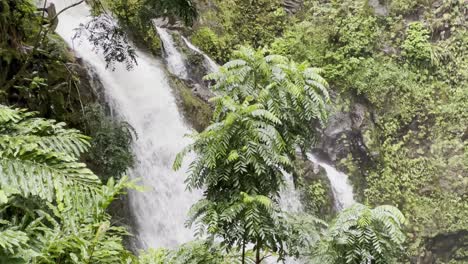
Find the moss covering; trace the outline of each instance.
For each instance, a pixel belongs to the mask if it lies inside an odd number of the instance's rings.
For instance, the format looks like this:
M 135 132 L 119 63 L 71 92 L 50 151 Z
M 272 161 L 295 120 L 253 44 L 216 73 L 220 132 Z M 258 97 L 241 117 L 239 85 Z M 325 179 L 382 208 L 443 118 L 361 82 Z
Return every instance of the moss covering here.
M 168 79 L 170 80 L 171 86 L 174 90 L 179 108 L 183 111 L 183 115 L 186 120 L 195 130 L 199 131 L 203 131 L 209 124 L 212 117 L 212 109 L 210 105 L 199 97 L 197 97 L 185 82 L 176 78 L 177 77 L 172 77 Z
M 276 38 L 267 46 L 272 54 L 284 55 L 298 62 L 306 61 L 325 70 L 324 75 L 331 85 L 336 102 L 362 103 L 366 105 L 373 127 L 368 129 L 353 128 L 355 133 L 360 133 L 373 162 L 372 166 L 363 167 L 356 155 L 346 155 L 338 161 L 356 184 L 361 200 L 372 205 L 389 204 L 398 206 L 409 219 L 408 254 L 424 264 L 425 259 L 419 256 L 430 256 L 431 263 L 465 263 L 455 254 L 443 254 L 431 248 L 430 239 L 447 234 L 465 232 L 468 228 L 468 147 L 467 143 L 468 105 L 468 37 L 466 28 L 468 11 L 466 1 L 413 1 L 409 0 L 359 1 L 350 0 L 336 1 L 314 0 L 305 2 L 305 8 L 295 16 L 289 17 L 281 37 Z M 237 47 L 228 45 L 228 52 L 224 51 L 225 40 L 243 39 L 244 30 L 234 31 L 223 30 L 242 20 L 234 12 L 242 5 L 224 9 L 220 3 L 217 10 L 208 10 L 200 16 L 205 19 L 192 38 L 207 52 L 216 56 L 227 54 Z M 251 36 L 266 36 L 262 43 L 269 43 L 268 28 L 252 28 Z M 453 242 L 447 252 L 466 251 L 466 244 Z M 273 17 L 260 15 L 259 22 Z M 334 106 L 340 109 L 347 108 L 347 104 Z M 376 3 L 384 12 L 378 12 L 375 8 Z M 273 25 L 284 20 L 275 18 Z M 209 4 L 218 3 L 213 0 Z

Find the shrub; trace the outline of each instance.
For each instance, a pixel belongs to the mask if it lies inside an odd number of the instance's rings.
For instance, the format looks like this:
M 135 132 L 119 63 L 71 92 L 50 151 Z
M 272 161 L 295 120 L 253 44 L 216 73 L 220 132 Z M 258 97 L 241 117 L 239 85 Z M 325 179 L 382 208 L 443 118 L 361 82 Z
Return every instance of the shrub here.
M 423 24 L 419 22 L 416 22 L 409 24 L 406 34 L 406 38 L 402 45 L 402 54 L 405 58 L 411 62 L 419 63 L 426 63 L 430 62 L 431 58 L 431 45 L 429 42 L 429 31 L 425 28 Z
M 104 181 L 111 177 L 117 178 L 126 172 L 128 168 L 133 165 L 134 158 L 131 149 L 133 130 L 127 123 L 117 121 L 105 115 L 101 107 L 97 105 L 95 105 L 85 108 L 84 125 L 87 134 L 92 138 L 90 151 L 85 158 L 92 170 Z

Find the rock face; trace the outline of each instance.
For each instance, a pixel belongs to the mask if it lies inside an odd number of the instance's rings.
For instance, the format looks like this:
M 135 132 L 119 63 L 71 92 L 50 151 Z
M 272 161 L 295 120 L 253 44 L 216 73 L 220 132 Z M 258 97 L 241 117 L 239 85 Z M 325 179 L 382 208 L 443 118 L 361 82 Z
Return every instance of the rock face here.
M 374 130 L 374 124 L 372 120 L 372 113 L 364 104 L 358 103 L 353 103 L 348 111 L 340 111 L 332 113 L 326 126 L 320 134 L 318 143 L 313 151 L 315 155 L 319 155 L 321 159 L 331 164 L 340 171 L 347 174 L 354 190 L 355 196 L 358 201 L 366 186 L 366 176 L 369 170 L 375 166 L 373 155 L 378 155 L 375 153 L 371 153 L 368 147 L 369 142 L 366 135 Z
M 45 8 L 38 8 L 38 11 L 44 11 L 46 14 L 50 24 L 50 27 L 51 31 L 55 31 L 58 25 L 58 18 L 55 18 L 57 14 L 56 8 L 54 3 L 49 3 L 47 7 Z
M 346 112 L 338 112 L 332 115 L 329 119 L 329 123 L 323 131 L 321 137 L 318 147 L 325 153 L 328 155 L 328 159 L 334 163 L 335 163 L 351 154 L 362 162 L 367 162 L 371 160 L 371 157 L 366 146 L 363 134 L 365 130 L 372 129 L 373 127 L 367 107 L 362 104 L 357 103 L 352 106 L 350 111 Z
M 302 7 L 304 3 L 304 0 L 284 0 L 283 5 L 287 13 L 292 14 L 297 13 Z
M 388 7 L 380 2 L 383 2 L 380 0 L 369 0 L 369 5 L 373 8 L 376 15 L 381 16 L 387 16 L 389 12 Z
M 182 21 L 167 17 L 159 17 L 152 20 L 153 24 L 158 27 L 167 28 L 173 30 L 179 30 L 184 28 L 185 26 Z
M 437 261 L 444 261 L 445 264 L 451 260 L 457 260 L 461 263 L 465 263 L 468 259 L 465 252 L 468 250 L 468 230 L 462 230 L 457 232 L 445 234 L 440 234 L 426 241 L 426 250 L 421 254 L 419 256 L 412 259 L 412 263 L 419 264 L 427 264 L 440 263 Z

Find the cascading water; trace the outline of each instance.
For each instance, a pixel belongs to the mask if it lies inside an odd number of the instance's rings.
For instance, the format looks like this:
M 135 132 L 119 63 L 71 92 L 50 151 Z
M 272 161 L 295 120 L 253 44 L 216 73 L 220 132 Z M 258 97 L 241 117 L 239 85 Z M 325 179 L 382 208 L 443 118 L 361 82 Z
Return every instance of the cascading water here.
M 186 214 L 191 204 L 199 198 L 199 193 L 190 193 L 185 190 L 183 170 L 179 173 L 172 172 L 171 166 L 176 154 L 190 142 L 183 137 L 189 130 L 184 124 L 179 113 L 161 62 L 137 50 L 138 64 L 132 71 L 127 71 L 124 65 L 116 65 L 115 71 L 106 70 L 106 63 L 103 58 L 95 53 L 92 45 L 84 41 L 79 45 L 73 45 L 74 28 L 88 21 L 89 7 L 81 5 L 62 13 L 57 31 L 75 50 L 75 52 L 94 68 L 105 88 L 106 99 L 114 112 L 122 119 L 128 122 L 137 132 L 138 138 L 133 147 L 136 158 L 135 168 L 130 171 L 131 177 L 141 177 L 143 185 L 148 186 L 152 190 L 142 193 L 130 192 L 130 204 L 136 223 L 137 237 L 144 247 L 174 247 L 193 238 L 191 230 L 184 228 Z M 347 183 L 347 176 L 309 154 L 309 159 L 325 169 L 332 185 L 337 209 L 342 209 L 354 204 L 352 187 Z M 169 33 L 165 29 L 157 28 L 164 44 L 169 71 L 182 78 L 188 77 L 183 56 L 178 52 Z M 300 200 L 290 175 L 285 174 L 286 185 L 281 194 L 281 205 L 284 210 L 295 213 L 303 210 Z M 78 0 L 53 0 L 60 10 Z M 187 46 L 197 52 L 198 49 L 186 41 Z M 291 259 L 287 263 L 294 263 Z
M 164 71 L 164 67 L 161 62 L 137 50 L 138 64 L 132 71 L 127 71 L 124 65 L 116 65 L 115 71 L 106 70 L 106 64 L 102 56 L 95 54 L 93 47 L 85 40 L 79 45 L 74 45 L 72 38 L 75 30 L 80 24 L 88 21 L 89 9 L 86 5 L 82 4 L 67 11 L 60 16 L 57 31 L 75 50 L 78 56 L 82 58 L 94 68 L 105 88 L 105 93 L 107 101 L 118 117 L 127 122 L 137 131 L 138 138 L 132 147 L 136 158 L 136 163 L 130 174 L 131 178 L 141 177 L 143 186 L 148 186 L 151 190 L 142 193 L 131 192 L 129 197 L 131 210 L 136 222 L 136 235 L 143 248 L 150 247 L 174 247 L 192 239 L 192 232 L 184 227 L 187 212 L 193 202 L 197 200 L 200 194 L 190 193 L 185 190 L 184 177 L 184 169 L 179 173 L 175 173 L 171 168 L 175 155 L 190 142 L 183 136 L 190 131 L 184 124 L 178 110 Z M 59 10 L 77 1 L 65 0 L 53 0 Z
M 185 63 L 185 59 L 181 53 L 176 48 L 172 37 L 168 31 L 164 28 L 156 26 L 155 27 L 159 35 L 164 47 L 165 54 L 168 70 L 173 74 L 182 79 L 188 79 L 188 72 Z
M 335 200 L 335 206 L 338 211 L 340 211 L 353 205 L 355 202 L 353 195 L 353 187 L 349 184 L 347 175 L 337 170 L 332 166 L 322 161 L 312 154 L 308 153 L 307 156 L 309 160 L 316 164 L 325 169 L 328 178 L 329 178 Z
M 302 211 L 303 211 L 303 206 L 300 200 L 300 195 L 298 191 L 296 189 L 294 184 L 293 177 L 289 173 L 283 172 L 283 173 L 285 180 L 285 185 L 281 191 L 280 194 L 280 201 L 279 201 L 281 209 L 287 212 L 292 213 L 298 213 Z
M 195 52 L 202 55 L 203 56 L 205 61 L 205 65 L 210 73 L 218 71 L 219 67 L 219 65 L 212 59 L 198 48 L 189 41 L 189 40 L 182 36 L 182 38 L 187 46 L 189 48 Z

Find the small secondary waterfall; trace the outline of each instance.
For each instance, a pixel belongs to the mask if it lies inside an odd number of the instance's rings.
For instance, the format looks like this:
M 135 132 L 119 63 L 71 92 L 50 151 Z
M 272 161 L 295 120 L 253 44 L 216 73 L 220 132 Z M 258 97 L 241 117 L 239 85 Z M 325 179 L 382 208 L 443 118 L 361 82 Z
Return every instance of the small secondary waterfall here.
M 203 56 L 205 61 L 205 65 L 210 73 L 218 71 L 219 67 L 219 66 L 216 62 L 203 52 L 197 47 L 190 42 L 189 40 L 182 36 L 182 38 L 187 46 L 189 48 L 195 52 L 202 55 Z
M 182 79 L 188 79 L 188 72 L 185 63 L 185 59 L 181 53 L 177 49 L 175 45 L 172 37 L 167 29 L 156 26 L 155 27 L 158 33 L 163 44 L 165 53 L 165 58 L 167 63 L 168 69 L 171 73 Z
M 325 169 L 328 178 L 329 178 L 331 185 L 334 197 L 335 197 L 335 206 L 337 210 L 341 211 L 341 210 L 349 207 L 355 203 L 353 195 L 353 187 L 349 184 L 347 175 L 337 170 L 332 166 L 320 160 L 312 154 L 308 153 L 307 156 L 309 160 L 316 164 Z
M 290 213 L 297 213 L 303 211 L 303 206 L 300 200 L 300 195 L 298 191 L 296 189 L 294 184 L 293 177 L 289 173 L 283 172 L 283 173 L 285 180 L 285 185 L 283 189 L 281 190 L 280 195 L 281 199 L 279 203 L 282 209 L 283 210 Z
M 116 65 L 115 71 L 106 70 L 106 64 L 102 56 L 95 54 L 93 47 L 85 40 L 80 44 L 75 44 L 72 40 L 75 28 L 89 20 L 89 9 L 86 5 L 82 4 L 61 14 L 57 31 L 75 50 L 76 54 L 94 67 L 105 88 L 106 98 L 114 113 L 121 119 L 126 121 L 136 130 L 138 137 L 133 146 L 133 150 L 136 157 L 136 164 L 129 174 L 133 178 L 142 178 L 141 184 L 151 189 L 142 193 L 130 192 L 130 206 L 136 222 L 136 236 L 141 243 L 143 248 L 150 247 L 174 247 L 192 239 L 192 232 L 184 227 L 187 211 L 200 195 L 196 193 L 192 194 L 186 191 L 184 181 L 184 168 L 176 173 L 171 168 L 176 154 L 190 142 L 183 136 L 190 131 L 185 125 L 179 113 L 164 70 L 164 65 L 158 60 L 138 50 L 138 64 L 132 71 L 127 71 L 124 65 Z M 53 0 L 59 10 L 77 1 L 65 0 Z M 185 70 L 169 58 L 169 65 L 174 70 L 182 74 Z

